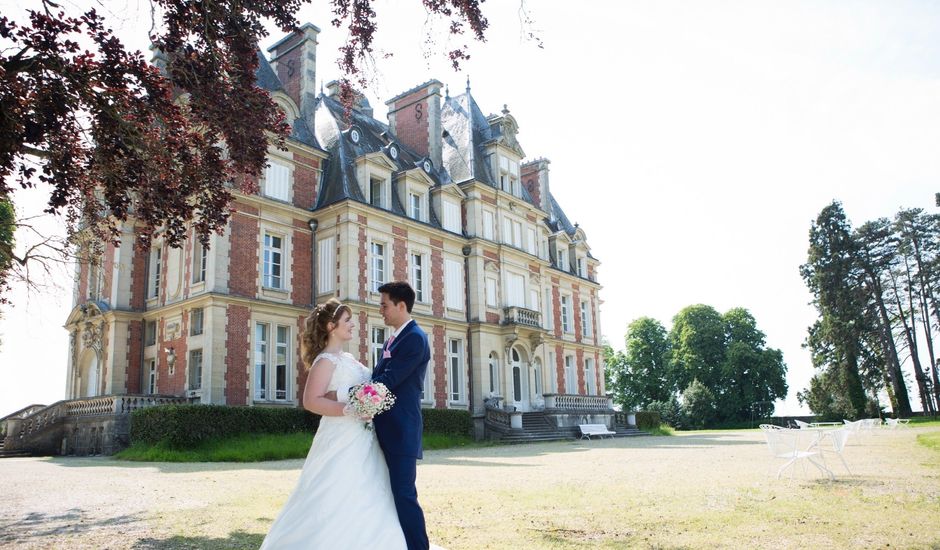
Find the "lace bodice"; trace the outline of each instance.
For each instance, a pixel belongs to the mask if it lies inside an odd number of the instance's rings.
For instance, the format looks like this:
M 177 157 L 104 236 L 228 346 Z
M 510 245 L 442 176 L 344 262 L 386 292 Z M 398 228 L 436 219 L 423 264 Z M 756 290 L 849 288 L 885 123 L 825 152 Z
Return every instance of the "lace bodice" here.
M 330 381 L 327 387 L 327 391 L 336 391 L 337 401 L 342 402 L 348 402 L 348 392 L 349 388 L 357 384 L 368 381 L 371 376 L 371 372 L 350 354 L 345 352 L 338 354 L 323 352 L 318 355 L 317 360 L 322 357 L 328 359 L 334 363 L 335 368 Z

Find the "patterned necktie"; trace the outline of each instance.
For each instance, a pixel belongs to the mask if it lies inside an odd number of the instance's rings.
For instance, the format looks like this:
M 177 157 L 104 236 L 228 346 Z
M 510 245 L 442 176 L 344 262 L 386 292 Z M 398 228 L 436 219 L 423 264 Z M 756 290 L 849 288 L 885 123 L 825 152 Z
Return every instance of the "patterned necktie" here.
M 389 349 L 395 339 L 395 335 L 393 333 L 387 341 L 385 348 L 386 350 Z

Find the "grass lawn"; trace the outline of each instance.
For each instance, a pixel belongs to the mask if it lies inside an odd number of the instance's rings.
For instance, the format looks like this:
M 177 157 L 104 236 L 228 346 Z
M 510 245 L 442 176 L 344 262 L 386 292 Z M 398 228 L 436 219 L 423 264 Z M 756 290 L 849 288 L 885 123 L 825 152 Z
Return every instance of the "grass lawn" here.
M 174 449 L 162 443 L 154 445 L 137 443 L 114 456 L 119 460 L 146 462 L 255 462 L 302 458 L 307 456 L 313 437 L 309 432 L 284 434 L 249 434 L 206 442 L 196 447 L 183 450 Z M 423 435 L 424 450 L 436 450 L 463 447 L 480 447 L 488 444 L 475 442 L 469 437 L 434 433 Z

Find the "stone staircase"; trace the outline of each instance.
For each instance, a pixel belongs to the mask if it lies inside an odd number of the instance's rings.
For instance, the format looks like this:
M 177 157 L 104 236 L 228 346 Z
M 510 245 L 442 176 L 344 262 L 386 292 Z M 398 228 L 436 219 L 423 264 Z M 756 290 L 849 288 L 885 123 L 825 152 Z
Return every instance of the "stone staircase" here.
M 488 425 L 488 429 L 495 439 L 501 443 L 526 443 L 546 441 L 575 440 L 579 439 L 581 434 L 577 426 L 566 428 L 560 428 L 550 423 L 543 412 L 527 412 L 522 414 L 522 430 L 512 430 L 500 426 Z M 618 425 L 614 429 L 617 437 L 633 437 L 650 435 L 645 432 L 641 431 L 636 428 Z
M 29 452 L 25 450 L 5 450 L 5 437 L 0 436 L 0 459 L 4 458 L 23 457 L 31 456 Z

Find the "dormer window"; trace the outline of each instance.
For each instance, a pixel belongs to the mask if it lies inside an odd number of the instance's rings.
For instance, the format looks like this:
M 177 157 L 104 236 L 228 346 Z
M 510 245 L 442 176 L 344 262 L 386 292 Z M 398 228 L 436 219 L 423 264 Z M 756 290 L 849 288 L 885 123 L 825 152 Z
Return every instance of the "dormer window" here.
M 577 260 L 577 271 L 579 276 L 583 278 L 587 278 L 586 263 L 584 258 L 579 257 Z
M 409 203 L 410 217 L 419 221 L 424 221 L 424 209 L 423 205 L 424 201 L 424 196 L 417 193 L 409 193 Z
M 568 259 L 568 250 L 563 248 L 559 248 L 558 253 L 558 266 L 561 270 L 566 271 L 570 271 L 570 265 Z
M 385 180 L 373 176 L 370 179 L 369 191 L 370 189 L 369 200 L 370 204 L 379 208 L 385 208 Z
M 286 201 L 290 201 L 290 169 L 287 165 L 271 160 L 268 164 L 265 170 L 263 190 L 263 195 L 277 200 Z
M 499 174 L 500 188 L 504 191 L 516 196 L 521 196 L 519 185 L 519 162 L 504 156 L 500 156 Z

